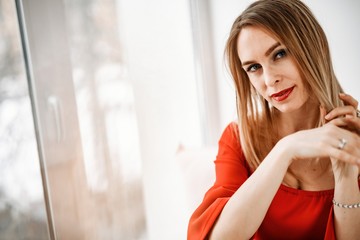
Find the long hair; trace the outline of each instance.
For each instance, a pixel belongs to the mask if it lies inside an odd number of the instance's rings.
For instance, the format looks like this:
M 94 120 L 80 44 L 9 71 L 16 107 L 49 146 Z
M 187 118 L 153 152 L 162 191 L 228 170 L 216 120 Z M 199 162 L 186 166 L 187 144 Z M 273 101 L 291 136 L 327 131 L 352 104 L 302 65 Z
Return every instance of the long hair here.
M 306 5 L 298 0 L 260 0 L 251 4 L 234 22 L 225 49 L 225 55 L 229 69 L 235 84 L 237 107 L 239 136 L 244 154 L 250 166 L 254 169 L 258 166 L 278 140 L 274 131 L 273 115 L 273 109 L 263 97 L 255 91 L 249 80 L 247 74 L 242 68 L 237 49 L 237 42 L 241 29 L 247 26 L 256 26 L 268 32 L 282 43 L 293 57 L 307 88 L 311 93 L 311 97 L 315 99 L 319 104 L 319 121 L 317 127 L 322 124 L 320 113 L 320 106 L 324 108 L 327 112 L 335 107 L 342 105 L 338 97 L 338 93 L 343 91 L 335 75 L 332 64 L 328 42 L 325 33 L 312 13 Z

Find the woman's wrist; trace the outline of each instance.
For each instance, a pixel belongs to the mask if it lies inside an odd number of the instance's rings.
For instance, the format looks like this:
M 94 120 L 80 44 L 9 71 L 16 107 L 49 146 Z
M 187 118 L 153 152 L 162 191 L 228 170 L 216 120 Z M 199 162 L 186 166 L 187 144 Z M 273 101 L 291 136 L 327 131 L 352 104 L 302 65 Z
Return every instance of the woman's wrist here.
M 293 149 L 291 147 L 294 145 L 290 144 L 289 143 L 288 136 L 279 140 L 275 146 L 280 153 L 281 151 L 283 158 L 282 158 L 285 162 L 286 160 L 287 167 L 289 167 L 293 161 L 294 159 Z
M 335 188 L 334 197 L 335 201 L 346 204 L 355 203 L 359 202 L 360 200 L 358 181 L 359 175 L 359 169 L 356 165 L 352 165 L 347 163 L 340 163 L 342 164 L 337 163 L 332 160 L 335 184 Z
M 358 182 L 359 170 L 358 166 L 345 163 L 341 162 L 332 159 L 332 165 L 334 177 L 335 185 L 334 199 L 339 202 L 344 203 L 350 203 L 359 201 L 359 189 Z
M 357 182 L 359 175 L 359 167 L 356 165 L 351 164 L 342 162 L 334 159 L 331 159 L 333 174 L 334 174 L 335 184 L 338 182 L 339 183 L 343 181 L 353 181 Z

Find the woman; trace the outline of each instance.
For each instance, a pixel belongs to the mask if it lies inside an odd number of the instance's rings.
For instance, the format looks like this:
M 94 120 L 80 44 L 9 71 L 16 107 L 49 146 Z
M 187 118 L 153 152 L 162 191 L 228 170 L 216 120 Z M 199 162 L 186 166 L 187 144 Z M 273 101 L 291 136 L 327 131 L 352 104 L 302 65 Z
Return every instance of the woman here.
M 350 96 L 342 93 L 342 89 L 333 71 L 328 44 L 324 32 L 308 8 L 299 0 L 260 0 L 249 6 L 234 22 L 226 47 L 226 54 L 230 70 L 236 87 L 238 122 L 230 124 L 225 130 L 219 142 L 219 151 L 215 161 L 216 169 L 216 182 L 206 194 L 203 201 L 193 214 L 189 222 L 188 239 L 326 239 L 360 239 L 360 194 L 359 190 L 360 142 L 360 119 L 357 101 Z

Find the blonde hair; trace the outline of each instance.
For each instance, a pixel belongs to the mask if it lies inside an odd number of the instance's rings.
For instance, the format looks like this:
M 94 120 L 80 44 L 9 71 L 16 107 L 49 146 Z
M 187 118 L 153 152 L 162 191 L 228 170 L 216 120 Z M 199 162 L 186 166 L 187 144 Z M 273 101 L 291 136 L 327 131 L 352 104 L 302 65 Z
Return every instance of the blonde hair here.
M 282 43 L 293 57 L 296 63 L 300 73 L 313 97 L 327 112 L 333 108 L 342 104 L 338 97 L 338 93 L 343 91 L 335 75 L 332 64 L 329 47 L 325 33 L 312 13 L 306 5 L 298 0 L 259 0 L 250 5 L 234 22 L 226 45 L 225 52 L 227 63 L 235 84 L 238 116 L 238 127 L 240 140 L 244 154 L 250 166 L 255 169 L 258 166 L 278 140 L 273 125 L 273 110 L 262 96 L 258 94 L 250 82 L 246 73 L 242 68 L 237 49 L 237 40 L 240 33 L 241 29 L 247 26 L 254 26 L 259 27 L 268 32 Z M 319 107 L 319 121 L 318 125 L 321 125 L 320 112 Z

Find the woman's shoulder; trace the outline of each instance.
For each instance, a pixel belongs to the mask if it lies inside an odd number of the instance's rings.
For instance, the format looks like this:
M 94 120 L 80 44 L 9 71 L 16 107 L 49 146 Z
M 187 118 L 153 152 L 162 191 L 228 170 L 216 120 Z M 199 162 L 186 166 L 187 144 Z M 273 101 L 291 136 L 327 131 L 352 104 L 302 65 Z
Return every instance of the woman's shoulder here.
M 232 152 L 234 156 L 241 157 L 243 157 L 243 152 L 241 147 L 240 140 L 238 125 L 236 122 L 230 122 L 224 129 L 219 141 L 219 154 L 223 151 L 228 152 L 226 153 Z M 227 151 L 230 150 L 232 151 Z
M 229 123 L 228 124 L 223 131 L 221 138 L 222 139 L 223 139 L 238 140 L 239 138 L 239 130 L 237 122 L 234 121 Z

